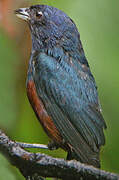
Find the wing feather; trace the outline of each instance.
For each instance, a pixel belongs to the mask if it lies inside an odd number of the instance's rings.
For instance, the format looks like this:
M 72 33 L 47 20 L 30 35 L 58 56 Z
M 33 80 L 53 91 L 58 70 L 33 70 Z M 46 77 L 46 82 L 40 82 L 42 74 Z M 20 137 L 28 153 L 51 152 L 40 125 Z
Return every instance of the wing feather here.
M 58 58 L 54 57 L 57 54 L 52 52 L 52 56 L 45 53 L 40 53 L 37 57 L 37 62 L 35 65 L 35 73 L 34 80 L 39 98 L 41 98 L 49 115 L 51 116 L 56 126 L 63 137 L 65 142 L 70 145 L 81 161 L 82 162 L 86 162 L 90 165 L 91 161 L 94 166 L 99 159 L 99 154 L 100 146 L 105 144 L 105 140 L 103 130 L 106 126 L 103 118 L 99 109 L 97 90 L 94 79 L 89 69 L 85 71 L 79 61 L 72 59 L 73 62 L 71 66 L 70 60 L 71 60 L 69 56 L 64 54 L 60 48 L 60 53 L 62 56 Z

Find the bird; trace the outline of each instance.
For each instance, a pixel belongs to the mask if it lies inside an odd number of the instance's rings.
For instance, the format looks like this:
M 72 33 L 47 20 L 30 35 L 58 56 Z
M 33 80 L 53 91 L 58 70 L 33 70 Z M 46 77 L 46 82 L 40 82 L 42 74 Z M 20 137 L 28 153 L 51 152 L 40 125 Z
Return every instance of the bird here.
M 72 19 L 62 11 L 54 7 L 40 4 L 41 5 L 33 5 L 29 7 L 15 10 L 15 14 L 20 18 L 26 21 L 30 29 L 32 42 L 31 53 L 28 69 L 26 84 L 26 90 L 29 101 L 38 119 L 46 133 L 52 141 L 51 146 L 63 148 L 67 153 L 67 160 L 71 160 L 73 159 L 85 164 L 100 168 L 100 152 L 101 148 L 105 143 L 104 129 L 106 129 L 106 124 L 102 115 L 101 108 L 98 96 L 97 86 L 94 78 L 91 72 L 90 67 L 84 52 L 78 29 Z

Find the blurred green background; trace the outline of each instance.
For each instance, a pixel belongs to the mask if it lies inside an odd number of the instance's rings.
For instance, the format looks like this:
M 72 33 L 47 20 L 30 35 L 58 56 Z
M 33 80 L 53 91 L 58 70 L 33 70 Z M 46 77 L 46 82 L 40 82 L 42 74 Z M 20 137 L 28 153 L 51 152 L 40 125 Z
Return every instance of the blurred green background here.
M 43 131 L 32 110 L 27 99 L 25 89 L 25 82 L 28 62 L 30 54 L 30 48 L 31 44 L 29 30 L 26 24 L 16 17 L 13 13 L 13 9 L 27 6 L 30 4 L 47 4 L 59 8 L 68 14 L 75 22 L 80 32 L 82 43 L 93 74 L 95 77 L 98 88 L 99 95 L 104 117 L 108 127 L 105 132 L 106 138 L 106 145 L 102 148 L 101 155 L 102 169 L 114 172 L 119 173 L 119 96 L 119 32 L 119 0 L 79 0 L 49 0 L 45 1 L 33 0 L 29 1 L 7 0 L 0 0 L 0 8 L 4 8 L 0 12 L 0 73 L 0 128 L 4 130 L 12 139 L 19 141 L 41 143 L 48 144 L 48 138 Z M 0 154 L 0 180 L 5 180 L 9 178 L 9 180 L 16 180 L 14 179 L 23 180 L 23 178 L 15 167 L 12 167 L 4 157 Z M 63 150 L 58 150 L 53 152 L 44 151 L 40 151 L 56 157 L 65 157 L 66 155 Z

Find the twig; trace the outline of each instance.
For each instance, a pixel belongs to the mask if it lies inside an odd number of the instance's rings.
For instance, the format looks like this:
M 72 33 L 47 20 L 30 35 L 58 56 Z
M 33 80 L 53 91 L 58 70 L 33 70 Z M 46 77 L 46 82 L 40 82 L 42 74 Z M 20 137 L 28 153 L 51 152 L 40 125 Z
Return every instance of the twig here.
M 17 146 L 18 145 L 22 148 L 36 148 L 49 150 L 48 146 L 43 144 L 32 144 L 20 142 L 16 142 Z

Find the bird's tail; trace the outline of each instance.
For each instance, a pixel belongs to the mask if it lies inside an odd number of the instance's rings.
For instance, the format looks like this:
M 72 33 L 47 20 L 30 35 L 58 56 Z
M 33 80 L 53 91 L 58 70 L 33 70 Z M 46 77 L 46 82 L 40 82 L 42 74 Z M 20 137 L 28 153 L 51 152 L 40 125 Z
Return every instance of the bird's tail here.
M 70 152 L 72 151 L 68 152 L 67 156 L 67 160 L 73 160 L 74 159 L 82 163 L 89 165 L 91 165 L 97 168 L 100 168 L 100 165 L 99 152 L 93 152 L 93 155 L 89 154 L 89 157 L 86 162 L 82 157 L 83 156 L 77 155 L 74 151 Z
M 74 152 L 68 152 L 67 156 L 67 160 L 73 160 L 74 159 L 81 162 L 82 163 L 89 165 L 93 165 L 95 167 L 100 168 L 100 167 L 99 152 L 95 154 L 95 158 L 93 158 L 89 161 L 91 162 L 88 161 L 86 163 L 80 156 L 76 156 L 78 155 Z M 77 180 L 89 180 L 89 178 L 85 177 L 79 177 L 81 178 Z M 75 179 L 71 177 L 69 178 L 61 179 L 64 180 L 75 180 Z

